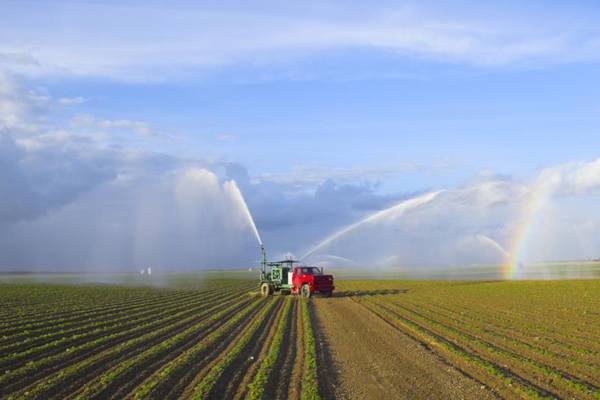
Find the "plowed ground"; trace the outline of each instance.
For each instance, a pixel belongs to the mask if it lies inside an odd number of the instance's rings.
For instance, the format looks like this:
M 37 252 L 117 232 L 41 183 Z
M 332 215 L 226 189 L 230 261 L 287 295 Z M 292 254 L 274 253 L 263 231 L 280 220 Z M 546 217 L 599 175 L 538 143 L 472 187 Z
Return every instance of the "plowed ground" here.
M 323 391 L 339 399 L 392 398 L 396 399 L 407 398 L 431 399 L 436 398 L 489 399 L 494 397 L 486 387 L 465 375 L 444 361 L 429 349 L 397 329 L 358 303 L 349 298 L 328 298 L 314 302 L 319 334 L 318 339 L 325 344 L 332 355 L 334 368 L 338 369 L 337 383 L 323 379 Z
M 467 282 L 403 281 L 338 281 L 336 286 L 340 289 L 333 298 L 312 301 L 319 350 L 320 388 L 323 397 L 354 399 L 373 398 L 448 398 L 481 399 L 492 398 L 537 399 L 541 398 L 600 399 L 600 280 L 580 281 Z

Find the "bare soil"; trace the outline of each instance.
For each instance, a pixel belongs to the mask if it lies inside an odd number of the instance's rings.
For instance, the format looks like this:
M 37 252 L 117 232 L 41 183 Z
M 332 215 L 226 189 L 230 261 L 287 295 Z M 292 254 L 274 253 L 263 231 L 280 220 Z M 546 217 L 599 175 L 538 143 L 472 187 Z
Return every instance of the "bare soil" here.
M 429 399 L 438 398 L 467 399 L 492 399 L 497 397 L 486 386 L 466 376 L 415 340 L 391 326 L 385 321 L 350 297 L 316 298 L 311 303 L 315 325 L 318 346 L 320 390 L 323 398 L 354 399 Z

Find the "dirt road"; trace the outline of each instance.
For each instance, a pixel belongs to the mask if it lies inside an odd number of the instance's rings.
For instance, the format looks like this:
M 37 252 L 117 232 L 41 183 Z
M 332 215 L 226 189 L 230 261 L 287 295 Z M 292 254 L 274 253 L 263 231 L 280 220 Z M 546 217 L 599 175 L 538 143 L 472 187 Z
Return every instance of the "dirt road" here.
M 416 341 L 395 329 L 373 313 L 348 297 L 334 297 L 332 298 L 320 298 L 313 302 L 318 346 L 320 379 L 322 383 L 322 393 L 325 398 L 352 399 L 491 399 L 495 397 L 488 389 L 447 364 Z

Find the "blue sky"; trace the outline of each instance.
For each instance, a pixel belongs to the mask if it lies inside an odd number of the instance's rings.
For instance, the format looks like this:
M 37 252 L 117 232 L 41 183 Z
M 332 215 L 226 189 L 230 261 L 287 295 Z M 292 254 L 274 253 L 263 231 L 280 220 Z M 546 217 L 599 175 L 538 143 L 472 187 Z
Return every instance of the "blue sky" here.
M 443 165 L 442 171 L 411 177 L 407 183 L 397 175 L 398 184 L 408 183 L 414 189 L 432 184 L 450 184 L 483 168 L 527 177 L 538 168 L 568 161 L 592 158 L 600 103 L 594 83 L 598 81 L 597 57 L 600 37 L 594 22 L 598 10 L 594 2 L 570 2 L 550 7 L 545 3 L 480 4 L 472 2 L 379 3 L 355 10 L 336 3 L 309 5 L 301 10 L 264 3 L 251 6 L 241 3 L 168 6 L 157 3 L 133 2 L 123 7 L 114 2 L 94 2 L 92 7 L 70 2 L 46 3 L 8 2 L 5 17 L 18 27 L 5 26 L 6 48 L 32 56 L 40 65 L 31 78 L 57 96 L 81 96 L 89 100 L 75 110 L 110 118 L 144 120 L 161 130 L 185 137 L 185 145 L 172 144 L 173 150 L 199 157 L 222 157 L 248 165 L 253 174 L 285 174 L 295 165 L 314 168 L 399 169 L 399 175 L 406 175 L 405 164 Z M 357 26 L 366 32 L 355 37 L 345 31 Z M 289 21 L 291 32 L 281 32 Z
M 3 1 L 0 7 L 0 70 L 5 78 L 4 120 L 4 134 L 31 152 L 34 136 L 62 138 L 60 150 L 83 154 L 77 143 L 92 139 L 94 149 L 145 153 L 177 163 L 197 162 L 225 179 L 224 165 L 239 165 L 248 172 L 246 187 L 240 183 L 261 226 L 278 226 L 267 217 L 264 198 L 287 198 L 280 218 L 289 218 L 298 201 L 314 201 L 313 216 L 321 213 L 317 193 L 333 181 L 342 197 L 345 190 L 371 196 L 366 207 L 355 209 L 301 233 L 317 237 L 412 194 L 440 188 L 458 188 L 482 176 L 503 176 L 520 183 L 533 181 L 542 170 L 569 163 L 591 162 L 599 157 L 600 69 L 600 7 L 593 1 L 553 2 L 481 2 L 469 1 L 381 2 L 352 6 L 339 2 L 308 2 L 296 7 L 273 2 L 200 2 L 110 1 L 79 2 Z M 299 233 L 287 232 L 290 241 L 281 241 L 281 249 L 297 240 Z M 116 176 L 132 168 L 119 166 Z M 272 241 L 282 234 L 273 227 Z M 41 131 L 26 130 L 34 123 Z M 314 238 L 297 247 L 306 248 Z
M 325 80 L 235 83 L 223 78 L 208 82 L 190 82 L 171 84 L 140 84 L 63 82 L 51 86 L 52 92 L 64 96 L 73 96 L 83 91 L 91 100 L 77 108 L 82 112 L 91 112 L 110 119 L 125 115 L 130 119 L 146 120 L 162 130 L 175 132 L 193 142 L 196 146 L 177 150 L 193 156 L 216 155 L 248 165 L 253 174 L 281 174 L 301 165 L 326 168 L 398 168 L 398 175 L 406 175 L 404 164 L 418 164 L 422 169 L 433 168 L 410 185 L 415 189 L 434 183 L 448 185 L 486 168 L 526 178 L 543 167 L 570 161 L 595 158 L 600 138 L 598 134 L 600 101 L 594 82 L 600 82 L 600 71 L 592 64 L 548 67 L 534 70 L 483 70 L 479 68 L 451 66 L 453 74 L 446 74 L 441 66 L 423 66 L 429 76 L 422 79 L 387 79 L 349 80 L 333 82 Z M 353 57 L 346 57 L 338 62 L 353 63 Z

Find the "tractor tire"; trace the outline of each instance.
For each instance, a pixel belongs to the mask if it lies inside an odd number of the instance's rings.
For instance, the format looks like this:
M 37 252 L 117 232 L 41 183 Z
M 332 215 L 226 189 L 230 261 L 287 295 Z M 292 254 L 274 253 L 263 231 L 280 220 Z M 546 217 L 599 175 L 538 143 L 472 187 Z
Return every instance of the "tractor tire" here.
M 302 297 L 306 298 L 310 298 L 311 296 L 310 286 L 306 284 L 303 284 L 301 288 L 301 293 Z
M 273 294 L 273 290 L 271 286 L 267 283 L 263 283 L 260 288 L 260 291 L 263 296 L 266 297 Z

